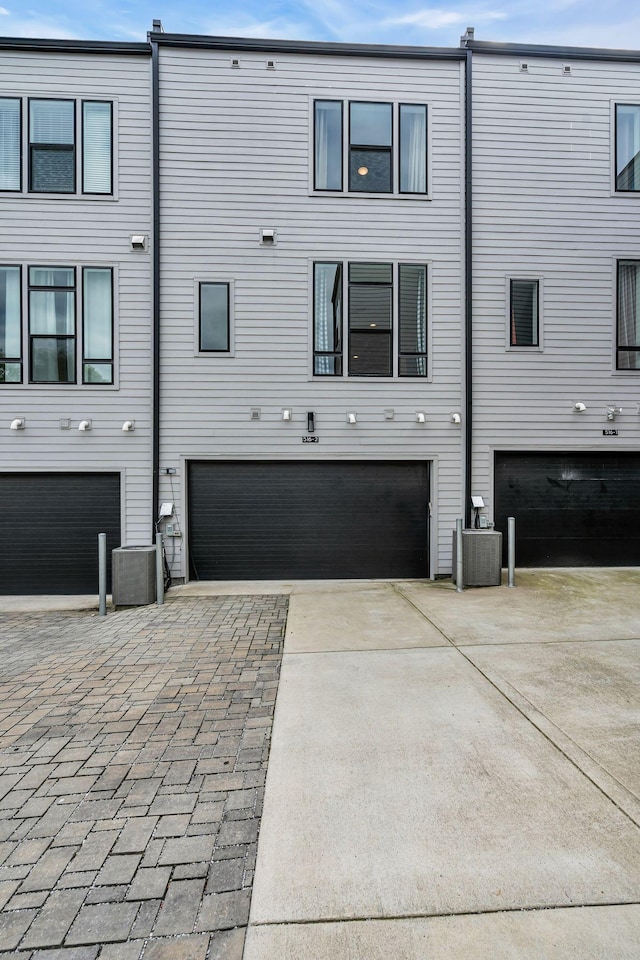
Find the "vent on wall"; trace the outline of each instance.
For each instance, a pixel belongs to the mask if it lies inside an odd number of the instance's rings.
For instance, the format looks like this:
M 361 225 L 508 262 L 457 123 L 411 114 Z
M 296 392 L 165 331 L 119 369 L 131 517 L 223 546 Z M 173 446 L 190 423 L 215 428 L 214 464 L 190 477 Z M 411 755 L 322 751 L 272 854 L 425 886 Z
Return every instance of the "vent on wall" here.
M 236 69 L 240 68 L 240 63 L 239 59 L 234 58 L 233 60 L 232 58 L 230 65 L 231 67 Z
M 526 62 L 521 62 L 519 68 L 521 72 L 529 72 L 529 64 Z
M 565 75 L 571 75 L 572 71 L 572 69 L 571 65 L 566 65 L 566 64 L 562 66 L 562 74 Z

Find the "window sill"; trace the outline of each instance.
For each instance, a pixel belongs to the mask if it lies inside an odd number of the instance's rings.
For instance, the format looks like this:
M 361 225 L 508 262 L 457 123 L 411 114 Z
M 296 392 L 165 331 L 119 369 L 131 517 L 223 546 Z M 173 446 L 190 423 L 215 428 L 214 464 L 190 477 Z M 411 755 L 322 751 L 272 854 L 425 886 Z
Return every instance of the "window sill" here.
M 0 191 L 0 195 L 4 198 L 20 198 L 21 200 L 50 201 L 87 201 L 110 202 L 116 202 L 119 198 L 114 194 L 95 194 L 71 193 L 56 193 L 16 191 Z
M 343 191 L 328 191 L 310 190 L 308 195 L 312 197 L 337 198 L 343 198 L 356 199 L 360 198 L 370 200 L 387 200 L 414 201 L 423 202 L 432 200 L 432 194 L 390 193 L 378 193 Z

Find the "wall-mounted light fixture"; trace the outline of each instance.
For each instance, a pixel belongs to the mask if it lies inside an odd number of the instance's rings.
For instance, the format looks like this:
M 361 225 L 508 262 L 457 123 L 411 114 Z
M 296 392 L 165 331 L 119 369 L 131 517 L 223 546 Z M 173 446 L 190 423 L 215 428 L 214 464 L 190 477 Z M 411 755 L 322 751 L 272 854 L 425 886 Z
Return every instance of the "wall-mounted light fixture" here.
M 292 410 L 289 408 L 283 408 L 281 414 L 281 419 L 288 422 L 292 420 Z
M 10 425 L 10 429 L 14 431 L 23 430 L 25 429 L 26 421 L 24 417 L 20 417 L 12 420 Z
M 622 415 L 622 408 L 614 405 L 609 405 L 606 409 L 606 419 L 609 421 L 614 421 L 618 415 Z
M 133 432 L 135 429 L 135 420 L 126 420 L 122 425 L 122 432 Z
M 417 423 L 421 424 L 425 424 L 426 422 L 426 415 L 425 413 L 421 411 L 417 411 L 415 415 L 415 419 Z
M 346 420 L 348 424 L 352 424 L 352 425 L 357 423 L 357 413 L 355 412 L 348 412 L 346 415 Z
M 452 412 L 450 416 L 450 419 L 452 423 L 457 425 L 461 424 L 461 417 L 460 413 L 456 412 Z
M 89 432 L 92 428 L 92 422 L 90 419 L 86 419 L 79 422 L 78 431 L 81 432 Z
M 573 408 L 574 412 L 576 412 L 581 413 L 586 412 L 587 408 L 585 404 L 582 402 L 576 402 Z

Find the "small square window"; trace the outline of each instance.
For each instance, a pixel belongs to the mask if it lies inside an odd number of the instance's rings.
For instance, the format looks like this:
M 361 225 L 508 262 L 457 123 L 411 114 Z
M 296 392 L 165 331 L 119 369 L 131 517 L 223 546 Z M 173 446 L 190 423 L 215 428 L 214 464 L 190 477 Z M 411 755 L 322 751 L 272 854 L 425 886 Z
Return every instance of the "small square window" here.
M 525 347 L 538 346 L 539 340 L 539 281 L 512 279 L 510 283 L 510 346 L 515 347 Z
M 199 286 L 199 352 L 230 352 L 230 283 L 210 282 L 202 282 Z

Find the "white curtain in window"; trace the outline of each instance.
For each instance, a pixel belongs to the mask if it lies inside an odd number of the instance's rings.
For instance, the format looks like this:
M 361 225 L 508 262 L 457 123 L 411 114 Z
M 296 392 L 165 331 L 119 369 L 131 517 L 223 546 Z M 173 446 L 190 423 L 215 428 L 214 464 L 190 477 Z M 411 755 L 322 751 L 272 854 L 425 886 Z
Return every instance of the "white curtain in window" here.
M 401 191 L 406 192 L 425 193 L 427 184 L 426 171 L 426 124 L 427 120 L 426 107 L 422 105 L 403 105 L 401 109 Z
M 112 285 L 111 270 L 107 268 L 85 268 L 84 273 L 83 306 L 84 324 L 84 359 L 107 360 L 112 360 Z
M 46 100 L 33 100 L 30 104 L 30 143 L 35 144 L 62 144 L 69 145 L 74 143 L 74 101 Z
M 75 298 L 73 289 L 61 289 L 39 290 L 30 291 L 30 333 L 44 335 L 73 335 L 75 327 Z M 73 283 L 73 271 L 64 269 L 30 268 L 30 285 L 42 287 L 66 286 Z
M 4 99 L 0 100 L 0 190 L 20 190 L 20 99 Z
M 0 267 L 0 359 L 9 358 L 18 359 L 21 355 L 20 291 L 20 269 L 16 267 Z
M 111 192 L 111 185 L 112 173 L 111 169 L 112 135 L 111 104 L 107 102 L 84 102 L 83 107 L 83 192 L 105 194 Z

